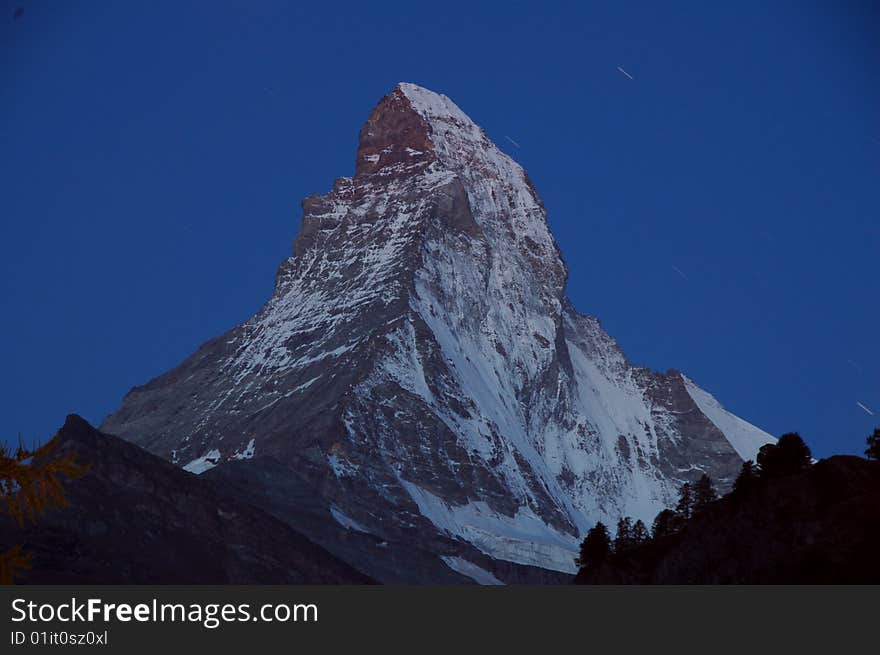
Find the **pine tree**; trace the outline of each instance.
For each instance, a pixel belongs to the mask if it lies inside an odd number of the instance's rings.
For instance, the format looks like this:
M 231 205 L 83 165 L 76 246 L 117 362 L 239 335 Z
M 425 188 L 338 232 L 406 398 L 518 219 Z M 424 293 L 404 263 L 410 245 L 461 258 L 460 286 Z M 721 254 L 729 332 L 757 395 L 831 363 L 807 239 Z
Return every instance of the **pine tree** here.
M 637 547 L 645 543 L 650 539 L 650 535 L 643 521 L 639 519 L 634 525 L 632 531 L 632 541 L 634 546 Z
M 19 438 L 19 445 L 14 454 L 6 445 L 0 445 L 0 497 L 10 516 L 21 526 L 28 522 L 33 522 L 49 508 L 66 505 L 61 478 L 72 479 L 81 475 L 87 470 L 74 462 L 73 455 L 61 457 L 49 457 L 57 444 L 55 439 L 36 449 L 24 449 Z M 22 552 L 22 546 L 18 545 L 0 554 L 0 584 L 11 584 L 18 573 L 30 567 L 30 557 Z
M 795 474 L 808 468 L 812 462 L 812 458 L 810 450 L 798 433 L 787 433 L 782 436 L 776 444 L 767 444 L 761 447 L 758 453 L 757 460 L 762 478 L 770 479 Z
M 684 483 L 679 489 L 679 499 L 675 509 L 676 514 L 684 521 L 686 521 L 690 519 L 693 513 L 694 505 L 694 498 L 691 486 L 689 483 Z
M 580 569 L 589 566 L 593 567 L 607 560 L 612 553 L 612 549 L 610 537 L 606 526 L 599 521 L 593 528 L 589 530 L 580 547 L 580 555 L 575 562 Z
M 739 474 L 734 483 L 732 491 L 733 495 L 737 497 L 742 497 L 748 495 L 755 487 L 758 481 L 758 469 L 752 460 L 748 460 L 743 463 Z
M 694 492 L 693 510 L 695 513 L 703 511 L 710 503 L 717 499 L 718 496 L 713 484 L 712 479 L 704 473 L 695 485 Z
M 865 451 L 865 455 L 870 459 L 876 460 L 880 461 L 880 428 L 875 428 L 872 435 L 868 436 L 866 440 L 867 448 Z
M 680 527 L 680 519 L 675 511 L 668 509 L 664 509 L 658 514 L 653 523 L 652 528 L 652 539 L 660 539 L 676 533 Z
M 622 554 L 629 550 L 633 544 L 633 532 L 632 520 L 629 516 L 619 519 L 617 526 L 616 534 L 614 542 L 614 550 L 615 554 Z
M 777 460 L 779 459 L 777 444 L 770 443 L 761 446 L 756 457 L 757 465 L 757 469 L 760 476 L 765 479 L 775 477 L 778 470 Z

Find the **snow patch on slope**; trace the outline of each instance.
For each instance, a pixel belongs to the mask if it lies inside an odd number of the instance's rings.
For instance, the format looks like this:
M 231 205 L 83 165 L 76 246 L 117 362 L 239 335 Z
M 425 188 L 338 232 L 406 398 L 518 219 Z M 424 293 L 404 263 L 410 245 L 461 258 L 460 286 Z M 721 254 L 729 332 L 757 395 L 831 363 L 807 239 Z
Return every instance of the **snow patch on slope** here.
M 768 433 L 725 410 L 713 396 L 699 387 L 690 379 L 682 375 L 686 390 L 702 412 L 725 436 L 739 456 L 744 460 L 754 460 L 760 447 L 769 443 L 775 443 L 776 439 Z
M 520 508 L 515 516 L 511 517 L 495 512 L 484 502 L 480 501 L 454 507 L 430 492 L 408 481 L 401 479 L 403 485 L 419 508 L 420 512 L 436 526 L 451 535 L 464 539 L 486 554 L 499 559 L 571 573 L 576 571 L 574 561 L 577 554 L 578 542 L 574 537 L 560 533 L 545 523 L 528 508 Z
M 219 463 L 221 456 L 220 451 L 216 449 L 213 449 L 202 456 L 191 461 L 187 464 L 183 466 L 183 469 L 198 475 L 207 471 L 213 468 Z
M 253 459 L 255 452 L 255 439 L 251 438 L 247 445 L 243 451 L 237 451 L 230 456 L 230 459 L 235 460 Z
M 347 529 L 365 533 L 369 533 L 366 529 L 356 521 L 345 514 L 335 507 L 331 506 L 330 511 L 334 519 L 341 525 Z
M 503 585 L 504 583 L 498 579 L 491 573 L 471 562 L 460 557 L 442 556 L 441 559 L 453 570 L 469 578 L 482 585 Z

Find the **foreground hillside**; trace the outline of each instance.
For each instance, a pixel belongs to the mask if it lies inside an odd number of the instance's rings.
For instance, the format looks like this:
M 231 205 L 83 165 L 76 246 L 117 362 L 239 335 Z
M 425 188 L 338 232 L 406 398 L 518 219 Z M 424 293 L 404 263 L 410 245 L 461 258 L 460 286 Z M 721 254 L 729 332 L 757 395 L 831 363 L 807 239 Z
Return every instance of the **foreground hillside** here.
M 78 416 L 71 415 L 56 436 L 50 459 L 71 456 L 88 470 L 81 478 L 64 480 L 63 487 L 67 506 L 53 509 L 22 527 L 0 512 L 0 553 L 19 545 L 32 559 L 32 568 L 16 575 L 17 582 L 42 584 L 365 584 L 373 582 L 404 584 L 434 584 L 566 583 L 568 576 L 552 571 L 492 559 L 463 541 L 440 537 L 430 543 L 430 551 L 374 535 L 318 495 L 294 472 L 273 458 L 261 457 L 225 462 L 199 477 L 116 437 L 98 431 Z
M 20 528 L 4 512 L 0 517 L 0 551 L 20 544 L 32 558 L 32 567 L 17 577 L 19 582 L 41 584 L 200 584 L 209 583 L 364 584 L 372 580 L 273 517 L 225 492 L 218 487 L 115 437 L 100 433 L 79 416 L 71 415 L 58 433 L 53 458 L 71 454 L 89 470 L 81 479 L 67 481 L 64 486 L 68 506 L 49 511 L 35 524 Z
M 582 569 L 575 582 L 585 584 L 880 584 L 880 463 L 851 456 L 836 456 L 821 461 L 796 475 L 766 481 L 741 495 L 728 495 L 707 507 L 705 511 L 689 520 L 681 532 L 649 541 L 619 557 L 615 556 L 600 565 Z

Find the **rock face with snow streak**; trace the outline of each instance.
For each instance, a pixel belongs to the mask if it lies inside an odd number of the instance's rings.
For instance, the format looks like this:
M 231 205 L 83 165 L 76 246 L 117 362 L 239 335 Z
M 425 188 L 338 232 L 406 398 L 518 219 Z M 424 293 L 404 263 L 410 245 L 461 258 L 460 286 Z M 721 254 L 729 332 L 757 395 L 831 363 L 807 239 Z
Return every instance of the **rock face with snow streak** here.
M 725 411 L 712 397 L 678 372 L 661 374 L 631 365 L 597 320 L 577 313 L 565 297 L 567 269 L 545 219 L 545 211 L 525 171 L 503 152 L 448 98 L 411 84 L 400 84 L 376 106 L 361 131 L 354 177 L 337 179 L 330 193 L 304 200 L 302 225 L 291 255 L 279 268 L 273 296 L 251 320 L 204 345 L 177 368 L 132 391 L 101 427 L 197 473 L 225 460 L 268 454 L 304 475 L 314 489 L 366 532 L 427 544 L 433 535 L 463 539 L 494 558 L 570 571 L 578 540 L 596 520 L 613 521 L 625 514 L 648 520 L 672 501 L 677 486 L 706 472 L 723 486 L 770 436 Z M 451 553 L 442 554 L 459 569 L 467 567 Z

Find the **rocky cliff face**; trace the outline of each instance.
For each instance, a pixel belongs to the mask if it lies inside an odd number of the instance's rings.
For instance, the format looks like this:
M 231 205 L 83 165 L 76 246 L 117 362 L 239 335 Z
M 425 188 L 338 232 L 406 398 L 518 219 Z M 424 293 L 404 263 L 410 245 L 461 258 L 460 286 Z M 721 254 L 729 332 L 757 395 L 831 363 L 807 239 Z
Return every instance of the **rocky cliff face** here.
M 448 98 L 411 84 L 400 84 L 376 106 L 361 131 L 354 177 L 337 179 L 330 193 L 304 200 L 302 225 L 291 255 L 279 268 L 272 297 L 253 319 L 204 345 L 178 367 L 130 393 L 101 427 L 197 473 L 224 461 L 267 454 L 295 470 L 348 521 L 375 535 L 426 544 L 433 535 L 457 538 L 498 559 L 570 571 L 579 537 L 597 520 L 615 521 L 622 513 L 649 520 L 672 500 L 676 485 L 707 472 L 723 486 L 770 435 L 725 412 L 712 397 L 676 371 L 665 375 L 633 366 L 596 320 L 577 313 L 565 297 L 566 267 L 545 219 L 545 211 L 525 171 L 503 152 Z

